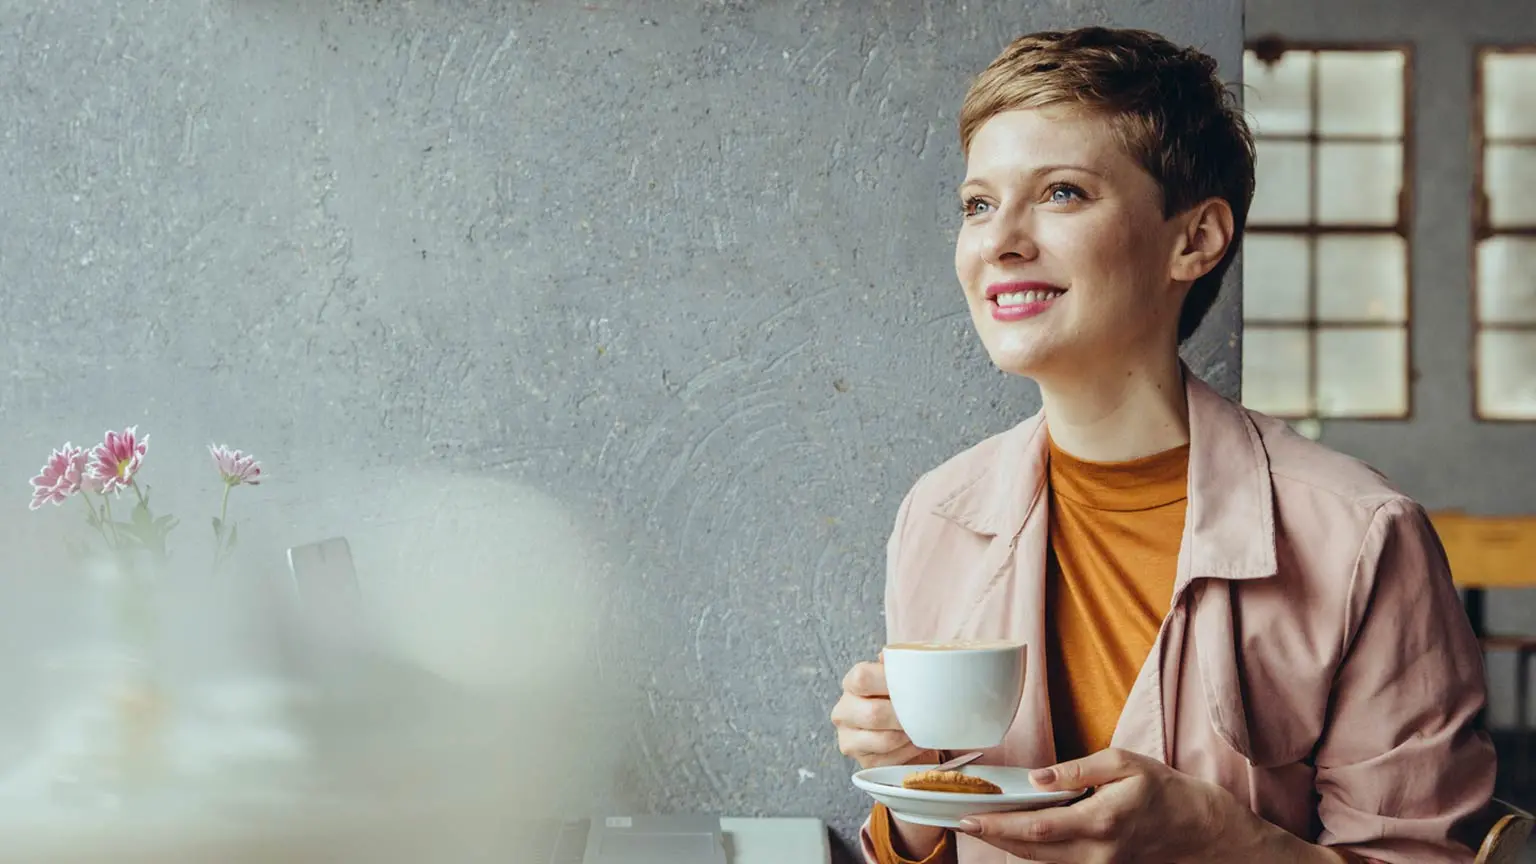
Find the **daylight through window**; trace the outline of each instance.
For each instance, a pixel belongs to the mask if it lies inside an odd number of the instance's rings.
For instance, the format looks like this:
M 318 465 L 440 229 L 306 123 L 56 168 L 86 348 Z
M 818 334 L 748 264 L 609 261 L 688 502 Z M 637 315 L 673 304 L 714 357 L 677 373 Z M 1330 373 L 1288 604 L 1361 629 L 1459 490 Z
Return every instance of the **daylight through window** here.
M 1478 56 L 1476 113 L 1474 120 L 1475 162 L 1474 274 L 1476 338 L 1476 412 L 1480 418 L 1500 420 L 1536 420 L 1536 196 L 1531 195 L 1536 186 L 1536 49 L 1485 49 Z
M 1410 160 L 1407 116 L 1409 63 L 1406 49 L 1303 46 L 1267 41 L 1252 44 L 1244 56 L 1245 103 L 1258 149 L 1257 186 L 1244 243 L 1243 269 L 1244 297 L 1243 402 L 1256 410 L 1291 419 L 1400 418 L 1410 414 L 1408 197 L 1405 182 Z

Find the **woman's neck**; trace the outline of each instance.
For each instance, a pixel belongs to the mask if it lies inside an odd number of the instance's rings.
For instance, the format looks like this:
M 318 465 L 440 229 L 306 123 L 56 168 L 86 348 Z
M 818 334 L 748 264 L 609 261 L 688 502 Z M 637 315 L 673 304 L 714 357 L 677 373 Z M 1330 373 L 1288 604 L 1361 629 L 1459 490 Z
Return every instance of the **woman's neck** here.
M 1039 381 L 1046 422 L 1053 442 L 1068 454 L 1087 461 L 1122 462 L 1154 454 L 1189 443 L 1188 418 L 1183 368 L 1176 351 L 1150 364 L 1138 357 L 1137 362 L 1111 363 L 1089 375 Z

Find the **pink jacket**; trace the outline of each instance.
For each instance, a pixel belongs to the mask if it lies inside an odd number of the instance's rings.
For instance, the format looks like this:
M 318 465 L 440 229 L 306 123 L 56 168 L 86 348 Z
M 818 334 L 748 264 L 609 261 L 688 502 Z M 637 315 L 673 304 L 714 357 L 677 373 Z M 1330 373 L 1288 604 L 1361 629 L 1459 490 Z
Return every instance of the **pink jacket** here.
M 1227 789 L 1259 815 L 1300 837 L 1385 862 L 1472 861 L 1459 824 L 1486 805 L 1492 794 L 1496 760 L 1489 738 L 1472 725 L 1486 698 L 1482 658 L 1451 580 L 1445 556 L 1424 511 L 1365 465 L 1294 434 L 1286 424 L 1231 403 L 1186 370 L 1190 433 L 1189 499 L 1172 605 L 1118 723 L 1112 746 L 1145 754 Z M 1039 415 L 976 446 L 920 478 L 901 505 L 888 547 L 886 603 L 888 641 L 1010 638 L 1030 643 L 1025 696 L 1005 742 L 981 761 L 1034 768 L 1054 762 L 1042 639 L 1048 522 L 1045 420 Z M 960 864 L 1000 864 L 1014 859 L 968 836 L 957 837 Z M 874 862 L 867 824 L 863 833 L 866 858 Z

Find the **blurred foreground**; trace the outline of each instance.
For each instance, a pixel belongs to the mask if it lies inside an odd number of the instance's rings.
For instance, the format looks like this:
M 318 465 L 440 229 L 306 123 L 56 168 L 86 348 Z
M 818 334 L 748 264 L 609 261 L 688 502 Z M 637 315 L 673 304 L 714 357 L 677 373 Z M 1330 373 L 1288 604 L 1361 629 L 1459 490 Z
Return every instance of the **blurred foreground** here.
M 50 567 L 61 596 L 35 605 L 56 611 L 56 625 L 38 627 L 8 661 L 13 693 L 29 695 L 6 719 L 26 743 L 0 759 L 0 860 L 35 862 L 542 862 L 537 842 L 550 819 L 591 812 L 610 791 L 626 729 L 618 699 L 602 681 L 596 638 L 602 607 L 595 587 L 605 571 L 594 542 L 557 503 L 531 490 L 482 477 L 404 475 L 394 471 L 326 485 L 327 498 L 282 501 L 251 521 L 235 571 L 212 580 L 189 553 L 157 579 L 160 621 L 154 658 L 130 656 L 111 637 L 109 591 L 87 571 L 61 576 L 56 537 L 42 530 L 5 558 L 12 575 Z M 367 634 L 353 640 L 333 609 L 306 608 L 280 565 L 286 546 L 345 535 L 355 556 Z M 124 684 L 151 668 L 154 689 Z M 45 584 L 17 574 L 5 590 Z

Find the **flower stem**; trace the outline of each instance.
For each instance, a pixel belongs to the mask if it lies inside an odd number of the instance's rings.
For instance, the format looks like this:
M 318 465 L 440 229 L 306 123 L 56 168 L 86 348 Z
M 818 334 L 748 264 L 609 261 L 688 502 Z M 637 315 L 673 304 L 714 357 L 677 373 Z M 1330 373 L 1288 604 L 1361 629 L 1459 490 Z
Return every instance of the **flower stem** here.
M 90 500 L 90 493 L 82 488 L 80 496 L 90 511 L 93 518 L 94 526 L 98 532 L 109 544 L 113 544 L 113 538 L 108 535 L 104 523 L 104 519 L 110 516 L 104 517 L 102 513 Z
M 213 566 L 216 571 L 221 567 L 226 554 L 227 547 L 228 527 L 226 523 L 228 501 L 233 485 L 226 481 L 222 499 L 219 520 L 220 531 L 217 540 Z
M 121 541 L 112 516 L 110 501 L 110 497 L 103 493 L 102 507 L 103 506 L 104 521 L 111 529 L 111 539 L 115 551 L 121 551 Z

